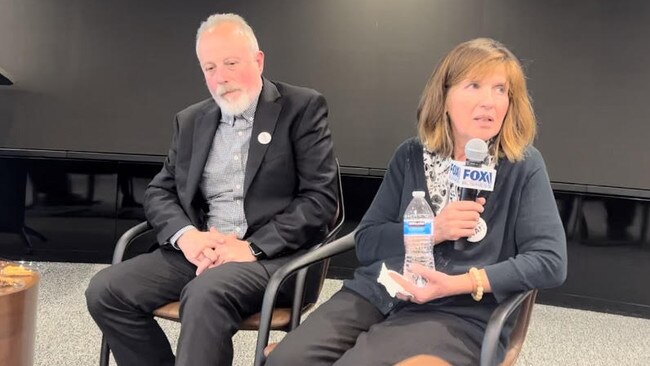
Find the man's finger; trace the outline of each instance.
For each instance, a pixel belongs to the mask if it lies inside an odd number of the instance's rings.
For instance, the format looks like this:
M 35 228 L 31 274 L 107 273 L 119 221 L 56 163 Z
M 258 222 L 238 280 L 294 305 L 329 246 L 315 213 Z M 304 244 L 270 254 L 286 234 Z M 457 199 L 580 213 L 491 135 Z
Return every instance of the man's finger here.
M 218 260 L 219 256 L 219 254 L 214 250 L 209 248 L 205 248 L 202 252 L 202 255 L 210 259 L 211 262 Z
M 186 257 L 189 262 L 198 267 L 198 265 L 199 265 L 201 261 L 199 259 L 195 258 L 190 258 Z
M 204 256 L 197 267 L 196 274 L 196 276 L 198 276 L 209 267 L 212 262 L 209 258 Z
M 225 242 L 225 236 L 221 233 L 215 228 L 214 227 L 210 227 L 209 232 L 211 234 L 211 238 L 216 241 L 217 244 L 224 244 Z
M 209 233 L 215 235 L 213 236 L 221 237 L 225 237 L 223 236 L 225 235 L 220 232 L 214 227 L 210 227 L 208 231 Z

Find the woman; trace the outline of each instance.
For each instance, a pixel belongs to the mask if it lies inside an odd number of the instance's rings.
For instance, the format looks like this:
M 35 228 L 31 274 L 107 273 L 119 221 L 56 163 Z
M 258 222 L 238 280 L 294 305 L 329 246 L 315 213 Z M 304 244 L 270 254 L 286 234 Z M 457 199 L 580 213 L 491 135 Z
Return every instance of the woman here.
M 536 124 L 521 65 L 513 54 L 500 43 L 484 38 L 462 43 L 453 49 L 435 69 L 423 92 L 418 111 L 419 137 L 405 141 L 397 150 L 390 163 L 381 187 L 359 226 L 356 236 L 356 252 L 361 265 L 356 271 L 354 279 L 346 281 L 342 290 L 321 306 L 299 327 L 288 335 L 270 355 L 267 365 L 390 365 L 417 354 L 435 355 L 454 365 L 478 365 L 482 338 L 491 313 L 508 295 L 534 288 L 547 288 L 560 285 L 566 277 L 566 245 L 564 233 L 542 157 L 531 144 L 535 136 Z M 391 297 L 377 279 L 383 262 L 390 268 L 400 268 L 404 260 L 402 225 L 403 214 L 414 190 L 424 190 L 435 213 L 434 254 L 436 270 L 413 266 L 412 270 L 425 278 L 428 284 L 420 288 L 399 278 L 395 278 L 412 296 L 398 294 L 398 299 Z M 458 201 L 459 189 L 447 180 L 451 160 L 465 162 L 464 145 L 473 137 L 488 142 L 490 153 L 485 163 L 497 170 L 494 190 L 474 201 Z M 463 249 L 455 249 L 454 241 L 472 236 L 480 217 L 488 225 L 485 237 L 476 243 L 467 242 Z M 499 356 L 502 360 L 509 333 L 513 327 L 510 322 L 501 334 Z

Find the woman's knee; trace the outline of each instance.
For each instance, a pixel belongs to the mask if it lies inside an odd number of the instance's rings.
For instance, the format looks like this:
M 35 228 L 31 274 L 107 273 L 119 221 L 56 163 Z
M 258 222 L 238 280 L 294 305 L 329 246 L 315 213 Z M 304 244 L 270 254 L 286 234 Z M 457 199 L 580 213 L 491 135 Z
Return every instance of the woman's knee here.
M 349 346 L 342 344 L 339 339 L 328 332 L 332 327 L 322 327 L 320 322 L 308 319 L 296 329 L 288 333 L 276 347 L 270 352 L 266 365 L 323 365 L 325 364 L 330 365 L 338 359 L 342 353 L 346 351 Z M 315 316 L 318 318 L 318 314 L 311 313 L 310 318 Z

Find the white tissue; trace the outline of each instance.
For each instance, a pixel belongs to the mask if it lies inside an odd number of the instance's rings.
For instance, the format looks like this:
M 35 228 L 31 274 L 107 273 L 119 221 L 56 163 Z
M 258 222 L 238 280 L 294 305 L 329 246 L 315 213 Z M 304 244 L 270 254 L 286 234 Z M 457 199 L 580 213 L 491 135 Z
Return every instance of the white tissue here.
M 377 282 L 383 285 L 388 293 L 391 297 L 395 297 L 397 293 L 400 293 L 409 296 L 413 296 L 408 292 L 388 274 L 393 273 L 405 279 L 402 275 L 394 271 L 387 269 L 385 263 L 382 263 L 382 265 L 379 276 Z

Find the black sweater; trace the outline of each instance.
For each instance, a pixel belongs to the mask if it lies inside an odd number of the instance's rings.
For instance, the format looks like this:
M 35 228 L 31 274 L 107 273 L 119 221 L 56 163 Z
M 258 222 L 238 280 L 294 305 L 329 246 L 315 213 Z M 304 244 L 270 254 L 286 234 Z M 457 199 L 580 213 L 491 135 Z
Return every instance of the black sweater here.
M 504 158 L 498 161 L 494 192 L 489 193 L 482 217 L 487 223 L 488 231 L 484 239 L 477 243 L 469 243 L 464 250 L 455 250 L 452 242 L 444 242 L 435 246 L 436 270 L 452 275 L 466 273 L 471 266 L 485 269 L 492 289 L 492 294 L 486 294 L 481 302 L 474 302 L 468 294 L 435 300 L 425 305 L 405 303 L 389 296 L 384 287 L 377 282 L 381 262 L 385 262 L 389 269 L 402 270 L 404 257 L 403 230 L 402 226 L 403 214 L 412 197 L 412 190 L 426 191 L 430 203 L 424 171 L 422 144 L 415 137 L 401 144 L 392 158 L 383 181 L 374 200 L 360 223 L 356 237 L 356 252 L 361 265 L 356 271 L 354 279 L 346 281 L 344 286 L 366 298 L 385 314 L 405 306 L 430 307 L 472 318 L 472 322 L 484 327 L 497 303 L 515 293 L 534 288 L 548 288 L 558 286 L 565 281 L 567 263 L 565 235 L 541 154 L 532 146 L 526 150 L 524 160 L 513 163 Z

